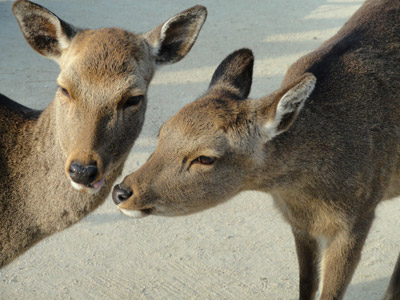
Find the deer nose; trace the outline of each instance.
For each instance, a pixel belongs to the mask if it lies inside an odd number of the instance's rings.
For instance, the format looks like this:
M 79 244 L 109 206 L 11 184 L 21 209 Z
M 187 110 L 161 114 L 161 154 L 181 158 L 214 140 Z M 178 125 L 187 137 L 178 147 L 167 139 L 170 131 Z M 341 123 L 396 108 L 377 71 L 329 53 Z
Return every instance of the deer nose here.
M 129 188 L 124 188 L 119 185 L 115 185 L 112 194 L 112 198 L 115 204 L 117 205 L 123 202 L 129 198 L 131 195 L 132 197 L 133 191 Z
M 83 165 L 77 162 L 73 162 L 70 166 L 69 171 L 70 178 L 75 182 L 79 184 L 88 185 L 90 185 L 96 178 L 98 174 L 98 169 L 95 163 L 87 165 Z

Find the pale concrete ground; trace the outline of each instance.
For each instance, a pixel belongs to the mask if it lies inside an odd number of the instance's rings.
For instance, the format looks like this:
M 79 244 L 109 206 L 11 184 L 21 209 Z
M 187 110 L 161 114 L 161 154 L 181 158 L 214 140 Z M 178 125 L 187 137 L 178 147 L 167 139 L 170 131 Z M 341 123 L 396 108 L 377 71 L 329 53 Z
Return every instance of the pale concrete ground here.
M 268 195 L 249 191 L 214 209 L 190 216 L 175 218 L 149 217 L 142 219 L 131 219 L 119 213 L 109 197 L 99 209 L 76 225 L 43 241 L 0 272 L 0 299 L 83 299 L 276 299 L 297 299 L 297 264 L 293 239 L 288 225 L 284 223 Z M 295 60 L 316 47 L 335 32 L 363 2 L 358 0 L 246 0 L 214 1 L 171 0 L 165 1 L 89 0 L 47 1 L 39 2 L 67 21 L 82 27 L 118 26 L 139 32 L 148 30 L 180 11 L 196 4 L 203 4 L 209 9 L 209 16 L 196 44 L 188 56 L 176 65 L 165 67 L 155 77 L 150 90 L 146 123 L 126 165 L 124 175 L 138 168 L 155 148 L 157 131 L 163 122 L 206 90 L 213 70 L 226 55 L 240 47 L 250 47 L 255 53 L 255 76 L 251 96 L 256 97 L 269 93 L 278 87 L 288 66 Z M 25 42 L 11 13 L 11 1 L 0 0 L 0 92 L 30 107 L 43 108 L 50 102 L 56 89 L 57 65 L 36 54 Z M 375 223 L 364 248 L 362 260 L 348 290 L 346 299 L 379 299 L 387 285 L 400 245 L 398 237 L 400 206 L 397 200 L 380 205 Z

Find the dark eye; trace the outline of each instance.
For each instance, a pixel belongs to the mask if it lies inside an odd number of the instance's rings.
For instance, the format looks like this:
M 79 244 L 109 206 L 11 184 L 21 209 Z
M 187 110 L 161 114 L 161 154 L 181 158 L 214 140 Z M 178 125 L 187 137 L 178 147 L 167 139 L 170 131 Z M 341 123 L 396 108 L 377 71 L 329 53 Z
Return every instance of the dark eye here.
M 212 165 L 214 162 L 215 164 L 216 158 L 212 157 L 204 156 L 200 156 L 194 160 L 193 163 L 198 163 L 204 165 Z
M 66 96 L 66 97 L 70 99 L 70 95 L 67 89 L 60 87 L 62 94 Z
M 137 95 L 139 96 L 134 96 L 127 99 L 125 102 L 123 107 L 124 109 L 129 107 L 138 105 L 144 98 L 144 96 L 142 95 Z

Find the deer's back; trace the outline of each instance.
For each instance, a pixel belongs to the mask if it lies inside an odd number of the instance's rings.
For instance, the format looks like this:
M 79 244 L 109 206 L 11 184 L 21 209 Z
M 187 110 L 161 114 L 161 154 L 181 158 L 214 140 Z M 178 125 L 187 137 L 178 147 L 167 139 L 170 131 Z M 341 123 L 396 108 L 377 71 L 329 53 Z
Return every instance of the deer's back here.
M 359 208 L 363 200 L 366 205 L 383 198 L 390 184 L 398 178 L 400 173 L 400 33 L 400 1 L 367 1 L 365 5 L 355 14 L 337 34 L 315 51 L 297 61 L 289 70 L 284 81 L 283 86 L 305 72 L 312 72 L 317 78 L 316 87 L 299 116 L 289 131 L 277 138 L 271 145 L 274 149 L 274 155 L 288 166 L 287 184 L 293 184 L 293 179 L 304 184 L 309 193 L 319 194 L 323 198 L 327 198 L 348 205 L 355 205 Z M 342 199 L 360 199 L 353 203 Z
M 13 140 L 17 138 L 19 132 L 21 132 L 21 128 L 33 121 L 37 120 L 39 116 L 40 112 L 33 110 L 22 105 L 16 102 L 1 94 L 0 95 L 0 139 L 1 145 L 5 146 Z
M 0 192 L 0 213 L 4 219 L 3 213 L 8 210 L 13 201 L 11 201 L 13 198 L 14 184 L 20 185 L 20 183 L 12 180 L 15 176 L 15 174 L 21 174 L 22 172 L 17 170 L 17 169 L 24 157 L 30 153 L 29 139 L 26 138 L 26 134 L 29 135 L 29 131 L 24 131 L 33 125 L 41 112 L 32 110 L 13 101 L 0 93 Z

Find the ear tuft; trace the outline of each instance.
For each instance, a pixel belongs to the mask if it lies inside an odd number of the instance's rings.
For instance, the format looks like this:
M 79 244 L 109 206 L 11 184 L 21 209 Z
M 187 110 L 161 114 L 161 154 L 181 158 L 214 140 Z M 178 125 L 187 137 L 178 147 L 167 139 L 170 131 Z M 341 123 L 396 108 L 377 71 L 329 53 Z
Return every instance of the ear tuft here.
M 225 58 L 220 64 L 215 71 L 209 86 L 209 88 L 220 87 L 225 87 L 228 89 L 234 89 L 237 96 L 241 99 L 247 98 L 250 92 L 252 81 L 254 58 L 253 54 L 251 50 L 246 48 L 242 48 L 232 53 Z
M 271 108 L 263 109 L 266 114 L 264 124 L 262 130 L 263 134 L 269 139 L 270 139 L 288 130 L 298 115 L 304 104 L 306 99 L 310 96 L 316 84 L 316 77 L 310 73 L 305 73 L 305 74 L 288 87 L 287 87 L 282 91 L 278 93 L 272 104 L 269 104 Z
M 149 44 L 153 48 L 153 52 L 156 59 L 156 63 L 160 65 L 165 64 L 169 64 L 177 62 L 187 55 L 194 44 L 207 16 L 207 10 L 204 6 L 198 5 L 181 12 L 159 26 L 144 35 Z
M 12 10 L 18 22 L 22 32 L 25 38 L 32 48 L 41 54 L 50 58 L 57 60 L 64 49 L 68 47 L 72 38 L 77 32 L 75 28 L 57 17 L 57 16 L 45 8 L 39 5 L 26 0 L 18 0 L 13 5 Z

